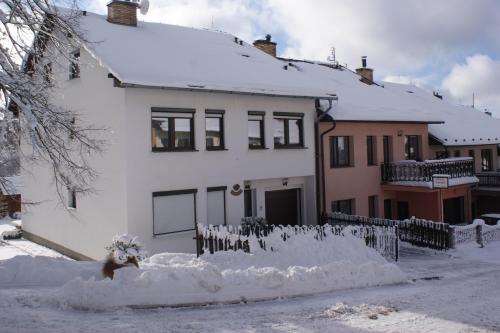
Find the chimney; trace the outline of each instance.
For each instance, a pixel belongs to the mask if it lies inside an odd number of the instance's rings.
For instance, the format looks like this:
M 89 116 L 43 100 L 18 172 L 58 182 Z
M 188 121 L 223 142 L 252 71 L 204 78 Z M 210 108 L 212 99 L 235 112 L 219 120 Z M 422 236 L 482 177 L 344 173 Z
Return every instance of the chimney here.
M 262 51 L 274 57 L 276 57 L 276 43 L 271 41 L 271 37 L 272 38 L 270 34 L 267 34 L 264 40 L 258 40 L 254 41 L 253 45 Z
M 124 25 L 131 26 L 137 26 L 137 10 L 139 6 L 138 0 L 113 0 L 107 4 L 108 10 L 108 16 L 107 20 L 111 23 Z
M 361 80 L 363 82 L 370 85 L 373 84 L 373 69 L 367 67 L 367 58 L 366 56 L 362 56 L 362 67 L 356 69 L 356 73 L 362 77 Z

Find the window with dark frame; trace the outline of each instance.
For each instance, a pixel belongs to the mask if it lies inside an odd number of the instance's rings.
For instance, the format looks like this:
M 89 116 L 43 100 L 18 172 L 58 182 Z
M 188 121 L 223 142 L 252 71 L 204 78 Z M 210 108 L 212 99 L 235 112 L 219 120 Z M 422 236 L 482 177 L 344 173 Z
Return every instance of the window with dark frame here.
M 351 155 L 353 153 L 351 150 L 351 137 L 347 136 L 333 136 L 330 141 L 331 155 L 331 167 L 333 168 L 348 167 L 353 166 Z
M 388 163 L 392 162 L 393 158 L 392 147 L 392 136 L 383 136 L 383 149 L 384 163 Z
M 420 155 L 420 149 L 419 144 L 420 140 L 420 136 L 416 135 L 407 135 L 409 136 L 405 136 L 405 156 L 406 160 L 412 160 L 419 161 L 421 160 Z
M 377 164 L 377 157 L 376 140 L 376 136 L 367 136 L 367 163 L 369 166 L 373 166 Z
M 484 171 L 491 171 L 493 170 L 492 159 L 492 150 L 490 149 L 482 149 L 481 152 L 481 170 Z
M 303 139 L 303 120 L 304 114 L 300 113 L 275 112 L 273 113 L 274 117 L 274 148 L 299 148 L 304 146 Z
M 76 192 L 74 189 L 70 188 L 68 188 L 68 208 L 76 209 L 77 207 L 76 196 Z
M 368 197 L 368 205 L 369 209 L 368 216 L 371 217 L 377 217 L 378 215 L 377 203 L 378 204 L 377 196 L 375 195 Z
M 152 193 L 153 203 L 153 235 L 155 236 L 185 232 L 195 230 L 196 220 L 196 197 L 197 189 L 185 189 L 187 190 L 182 190 L 155 192 Z
M 476 167 L 475 154 L 475 150 L 472 149 L 468 151 L 468 156 L 471 157 L 472 157 L 473 161 L 473 169 L 475 173 Z
M 333 201 L 332 204 L 332 212 L 339 212 L 345 214 L 351 215 L 354 214 L 354 199 L 349 199 L 345 200 L 341 200 Z
M 461 153 L 460 150 L 455 150 L 454 153 L 454 157 L 456 158 L 461 157 Z
M 194 139 L 194 117 L 195 109 L 189 109 L 157 108 L 152 108 L 151 129 L 152 148 L 153 152 L 172 151 L 191 151 L 195 150 Z
M 77 50 L 70 54 L 70 79 L 80 78 L 80 50 Z
M 224 139 L 224 110 L 205 110 L 206 132 L 206 150 L 225 150 Z
M 257 111 L 248 111 L 248 141 L 249 149 L 265 149 L 265 139 L 264 122 L 265 112 Z
M 216 187 L 207 187 L 207 224 L 216 225 L 227 225 L 226 208 L 226 194 L 227 186 L 220 186 Z
M 393 202 L 392 199 L 385 199 L 384 202 L 384 218 L 387 219 L 393 219 L 392 206 Z

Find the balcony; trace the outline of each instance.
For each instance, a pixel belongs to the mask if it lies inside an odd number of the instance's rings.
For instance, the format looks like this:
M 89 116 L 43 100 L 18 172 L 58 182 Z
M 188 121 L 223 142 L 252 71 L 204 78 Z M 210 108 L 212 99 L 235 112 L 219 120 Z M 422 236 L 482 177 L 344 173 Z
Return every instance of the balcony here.
M 471 183 L 477 183 L 474 170 L 474 162 L 472 158 L 454 158 L 439 160 L 427 160 L 422 162 L 412 161 L 401 161 L 384 164 L 381 167 L 381 178 L 383 183 L 400 185 L 417 186 L 432 188 L 433 175 L 448 175 L 450 178 L 450 186 Z
M 500 188 L 500 172 L 482 172 L 484 173 L 480 173 L 476 174 L 476 176 L 479 180 L 478 186 L 480 187 L 493 188 Z

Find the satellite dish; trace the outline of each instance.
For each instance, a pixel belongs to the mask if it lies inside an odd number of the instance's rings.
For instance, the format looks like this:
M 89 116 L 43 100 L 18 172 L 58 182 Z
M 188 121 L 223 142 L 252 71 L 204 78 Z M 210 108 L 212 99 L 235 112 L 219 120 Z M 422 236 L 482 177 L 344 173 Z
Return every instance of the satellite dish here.
M 142 0 L 140 3 L 140 12 L 142 15 L 146 15 L 149 9 L 149 0 Z

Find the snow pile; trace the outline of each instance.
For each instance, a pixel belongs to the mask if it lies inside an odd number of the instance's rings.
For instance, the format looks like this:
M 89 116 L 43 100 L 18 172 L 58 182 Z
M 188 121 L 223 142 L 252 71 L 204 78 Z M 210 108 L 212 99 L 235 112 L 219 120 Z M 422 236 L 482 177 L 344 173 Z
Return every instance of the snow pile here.
M 77 277 L 88 279 L 92 277 L 101 277 L 101 263 L 95 262 L 77 262 L 62 258 L 55 258 L 43 256 L 35 257 L 22 255 L 6 260 L 0 260 L 0 289 L 5 288 L 14 288 L 34 286 L 42 286 L 46 287 L 61 286 Z
M 114 280 L 102 280 L 78 278 L 66 284 L 59 292 L 58 298 L 62 305 L 78 308 L 95 309 L 124 306 L 184 305 L 220 302 L 234 302 L 311 294 L 342 289 L 397 283 L 404 282 L 406 278 L 396 265 L 387 263 L 376 251 L 365 246 L 362 240 L 350 235 L 342 236 L 332 236 L 330 241 L 319 242 L 307 234 L 291 238 L 286 241 L 275 241 L 276 247 L 273 251 L 254 250 L 252 254 L 241 252 L 220 252 L 213 255 L 205 255 L 199 258 L 194 255 L 165 253 L 152 256 L 141 263 L 141 268 L 124 268 L 115 271 Z

